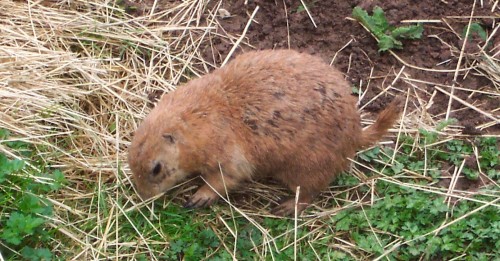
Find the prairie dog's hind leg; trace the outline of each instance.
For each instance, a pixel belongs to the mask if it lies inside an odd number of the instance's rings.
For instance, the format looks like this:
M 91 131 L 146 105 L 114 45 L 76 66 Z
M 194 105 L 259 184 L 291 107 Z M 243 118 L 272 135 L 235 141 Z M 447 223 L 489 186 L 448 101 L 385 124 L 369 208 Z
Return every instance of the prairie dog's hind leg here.
M 296 197 L 292 197 L 284 201 L 274 208 L 271 212 L 278 216 L 293 216 L 296 210 L 298 214 L 299 214 L 310 205 L 312 201 L 317 194 L 318 193 L 313 193 L 309 190 L 301 187 L 299 191 L 299 198 L 296 204 Z
M 322 191 L 328 187 L 330 181 L 327 175 L 322 175 L 318 172 L 317 176 L 312 177 L 306 173 L 301 173 L 298 175 L 284 175 L 284 178 L 281 180 L 295 195 L 297 187 L 300 187 L 298 200 L 296 205 L 296 198 L 295 196 L 291 198 L 284 201 L 272 210 L 272 213 L 279 216 L 292 216 L 295 212 L 295 206 L 297 209 L 297 213 L 299 214 L 310 205 L 314 198 Z

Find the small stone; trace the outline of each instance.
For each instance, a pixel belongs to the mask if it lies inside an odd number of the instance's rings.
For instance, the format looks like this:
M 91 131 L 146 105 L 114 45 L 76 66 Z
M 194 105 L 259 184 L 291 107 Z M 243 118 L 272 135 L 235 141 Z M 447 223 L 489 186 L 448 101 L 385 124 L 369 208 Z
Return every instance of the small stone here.
M 231 16 L 230 12 L 225 9 L 221 8 L 218 11 L 220 18 L 225 19 L 231 17 Z

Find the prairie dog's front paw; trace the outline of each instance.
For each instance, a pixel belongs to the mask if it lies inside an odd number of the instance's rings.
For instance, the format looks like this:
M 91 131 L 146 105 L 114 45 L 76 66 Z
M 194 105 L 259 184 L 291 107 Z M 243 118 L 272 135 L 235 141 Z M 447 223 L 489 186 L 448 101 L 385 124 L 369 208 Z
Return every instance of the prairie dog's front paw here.
M 211 205 L 218 200 L 219 196 L 214 192 L 210 190 L 211 191 L 208 191 L 204 189 L 199 189 L 195 194 L 191 196 L 187 202 L 184 205 L 185 208 L 197 208 L 206 207 Z

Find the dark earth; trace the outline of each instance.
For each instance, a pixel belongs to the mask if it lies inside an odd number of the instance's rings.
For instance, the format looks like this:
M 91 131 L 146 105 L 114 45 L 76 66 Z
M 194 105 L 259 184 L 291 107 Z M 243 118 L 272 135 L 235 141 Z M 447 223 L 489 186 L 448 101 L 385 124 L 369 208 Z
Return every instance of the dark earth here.
M 317 27 L 315 27 L 300 1 L 280 0 L 273 1 L 257 0 L 233 0 L 222 2 L 221 8 L 227 10 L 217 19 L 220 25 L 216 34 L 240 37 L 257 5 L 259 9 L 242 42 L 232 57 L 239 53 L 253 49 L 290 48 L 320 56 L 343 72 L 352 85 L 359 87 L 364 91 L 368 81 L 370 85 L 360 104 L 364 112 L 375 114 L 382 109 L 392 100 L 394 95 L 410 90 L 410 111 L 427 106 L 428 115 L 418 120 L 433 126 L 439 121 L 444 119 L 448 106 L 449 96 L 438 90 L 436 86 L 449 93 L 453 83 L 456 88 L 454 94 L 463 100 L 499 118 L 500 100 L 498 96 L 491 96 L 474 92 L 479 90 L 498 94 L 498 87 L 478 70 L 460 72 L 454 83 L 455 72 L 464 41 L 464 29 L 468 24 L 473 10 L 473 22 L 480 23 L 489 36 L 500 21 L 499 6 L 492 12 L 493 1 L 477 1 L 473 9 L 474 1 L 452 0 L 444 1 L 430 0 L 414 1 L 410 0 L 390 1 L 364 0 L 336 1 L 304 0 Z M 373 7 L 380 6 L 391 24 L 396 26 L 411 25 L 404 20 L 424 20 L 424 32 L 421 39 L 403 41 L 403 49 L 394 51 L 395 56 L 388 52 L 379 52 L 377 42 L 371 34 L 352 18 L 352 11 L 355 6 L 359 6 L 371 13 Z M 449 118 L 455 118 L 465 138 L 483 134 L 500 134 L 500 124 L 493 124 L 489 127 L 476 128 L 493 120 L 454 100 Z M 229 53 L 234 44 L 226 38 L 213 34 L 210 42 L 201 47 L 202 55 L 208 63 L 219 66 Z M 473 33 L 465 46 L 460 68 L 468 67 L 481 60 L 481 47 L 485 45 L 485 40 Z M 132 15 L 140 15 L 150 10 L 154 0 L 135 1 L 125 0 L 126 4 L 135 8 L 130 9 Z M 490 56 L 498 55 L 500 44 L 500 33 L 496 33 L 484 50 Z M 457 189 L 475 190 L 483 183 L 463 180 L 458 182 Z M 156 12 L 176 4 L 174 0 L 158 0 Z M 404 65 L 401 60 L 405 61 L 406 65 L 400 78 L 389 88 Z M 447 188 L 450 179 L 443 179 L 439 185 Z M 382 93 L 377 99 L 370 100 L 387 88 L 390 94 Z M 207 8 L 213 9 L 219 1 L 209 3 Z M 419 81 L 405 81 L 405 76 Z M 428 122 L 430 116 L 434 124 Z M 443 171 L 448 175 L 449 169 Z M 417 123 L 412 127 L 420 127 Z M 159 96 L 156 92 L 152 97 Z

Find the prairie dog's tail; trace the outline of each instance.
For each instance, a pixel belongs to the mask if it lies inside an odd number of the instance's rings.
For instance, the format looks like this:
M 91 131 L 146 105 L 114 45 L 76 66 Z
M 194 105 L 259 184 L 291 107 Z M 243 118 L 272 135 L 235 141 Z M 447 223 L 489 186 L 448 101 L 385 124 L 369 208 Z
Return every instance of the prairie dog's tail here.
M 397 121 L 402 110 L 402 105 L 404 102 L 404 98 L 401 96 L 397 96 L 378 116 L 374 124 L 370 126 L 362 132 L 361 143 L 361 147 L 367 147 L 373 144 L 382 138 L 386 133 L 389 128 Z

